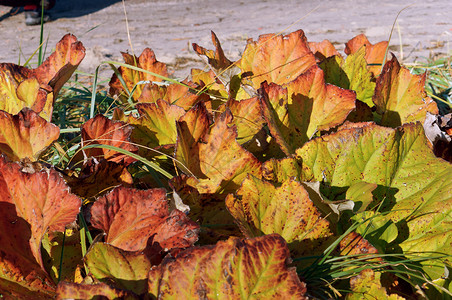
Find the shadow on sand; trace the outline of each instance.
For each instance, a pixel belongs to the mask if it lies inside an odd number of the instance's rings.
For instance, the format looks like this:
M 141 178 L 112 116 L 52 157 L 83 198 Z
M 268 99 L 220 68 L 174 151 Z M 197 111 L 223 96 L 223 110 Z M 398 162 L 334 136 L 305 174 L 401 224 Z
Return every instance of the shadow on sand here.
M 55 5 L 49 12 L 51 16 L 52 20 L 56 20 L 60 18 L 75 18 L 90 14 L 98 11 L 114 4 L 122 0 L 76 0 L 78 1 L 70 0 L 57 0 Z M 11 8 L 11 10 L 4 14 L 0 16 L 0 22 L 8 18 L 13 15 L 23 12 L 23 8 L 19 7 L 15 8 Z

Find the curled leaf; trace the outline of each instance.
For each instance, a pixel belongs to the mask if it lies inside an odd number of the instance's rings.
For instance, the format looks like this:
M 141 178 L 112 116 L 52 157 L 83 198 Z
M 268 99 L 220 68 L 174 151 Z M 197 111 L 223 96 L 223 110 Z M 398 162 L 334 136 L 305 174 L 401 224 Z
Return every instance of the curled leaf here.
M 419 121 L 423 123 L 427 112 L 434 114 L 438 114 L 438 108 L 435 102 L 426 94 L 425 87 L 426 74 L 420 75 L 413 75 L 406 67 L 401 67 L 396 58 L 394 57 L 386 63 L 381 74 L 377 80 L 373 101 L 377 109 L 377 113 L 381 115 L 381 119 L 379 123 L 384 126 L 396 127 L 405 123 Z
M 369 70 L 373 73 L 374 77 L 377 77 L 380 73 L 381 69 L 384 64 L 384 58 L 388 45 L 388 41 L 383 41 L 376 44 L 371 44 L 367 38 L 364 34 L 360 34 L 347 42 L 344 52 L 348 55 L 358 52 L 361 48 L 365 48 L 365 59 L 368 65 Z
M 237 131 L 235 126 L 228 127 L 233 118 L 231 111 L 227 110 L 218 116 L 213 126 L 209 128 L 209 118 L 205 109 L 201 106 L 195 106 L 195 108 L 187 113 L 177 124 L 178 130 L 178 139 L 176 149 L 176 157 L 182 170 L 189 174 L 198 177 L 194 185 L 200 193 L 214 193 L 225 194 L 239 186 L 244 177 L 249 173 L 259 176 L 261 169 L 261 164 L 253 155 L 242 148 L 236 140 L 237 136 Z
M 67 34 L 57 43 L 55 51 L 37 68 L 33 70 L 33 74 L 41 84 L 49 85 L 53 90 L 54 98 L 57 98 L 59 92 L 62 86 L 66 83 L 77 68 L 85 56 L 85 49 L 82 43 L 72 34 Z
M 143 90 L 144 84 L 154 81 L 158 82 L 162 81 L 162 79 L 153 75 L 141 71 L 137 71 L 126 67 L 121 66 L 118 70 L 127 87 L 123 87 L 116 74 L 113 75 L 109 84 L 110 88 L 110 95 L 125 95 L 129 97 L 131 92 L 134 90 L 132 97 L 135 100 L 139 99 Z M 126 64 L 146 70 L 164 77 L 168 77 L 167 69 L 165 64 L 158 61 L 157 60 L 153 51 L 149 48 L 145 48 L 139 57 L 122 52 L 123 58 Z
M 316 131 L 327 130 L 344 122 L 348 115 L 355 107 L 355 95 L 353 91 L 345 90 L 329 84 L 325 83 L 323 72 L 319 67 L 314 66 L 294 80 L 285 85 L 281 86 L 273 84 L 268 85 L 264 84 L 260 94 L 261 105 L 263 113 L 271 133 L 286 155 L 292 154 L 295 149 L 302 146 L 305 142 L 312 138 Z
M 87 121 L 82 127 L 81 133 L 82 139 L 82 147 L 95 144 L 107 145 L 121 148 L 130 152 L 134 153 L 138 152 L 138 148 L 130 143 L 130 136 L 132 132 L 132 127 L 122 122 L 109 120 L 104 115 L 97 115 L 97 116 Z M 102 148 L 89 148 L 83 150 L 85 157 L 94 157 L 99 160 L 99 159 L 103 158 L 109 161 L 118 163 L 122 162 L 127 165 L 135 161 L 134 158 L 113 150 Z M 80 156 L 79 158 L 74 160 L 80 160 Z
M 49 147 L 54 141 L 58 139 L 60 133 L 59 128 L 55 125 L 46 121 L 35 112 L 29 108 L 25 108 L 16 115 L 12 115 L 4 111 L 0 111 L 0 152 L 5 153 L 11 160 L 21 160 L 27 158 L 33 161 L 37 161 L 41 153 Z
M 168 202 L 166 198 L 166 193 L 164 189 L 139 190 L 130 188 L 118 187 L 111 192 L 97 200 L 91 208 L 91 213 L 92 217 L 91 222 L 93 227 L 103 230 L 106 234 L 106 242 L 116 247 L 129 251 L 136 251 L 145 249 L 149 238 L 153 237 L 153 241 L 156 247 L 161 247 L 160 249 L 182 248 L 191 246 L 197 239 L 198 225 L 187 218 L 185 214 L 177 210 L 169 211 Z

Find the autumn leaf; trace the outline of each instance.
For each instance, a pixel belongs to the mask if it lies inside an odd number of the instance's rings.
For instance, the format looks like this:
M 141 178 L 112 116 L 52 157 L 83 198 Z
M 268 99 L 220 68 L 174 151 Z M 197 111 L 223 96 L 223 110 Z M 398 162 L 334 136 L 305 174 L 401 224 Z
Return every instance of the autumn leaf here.
M 104 115 L 97 115 L 97 116 L 89 120 L 83 125 L 81 130 L 82 142 L 82 148 L 91 145 L 105 145 L 117 147 L 133 153 L 138 152 L 138 147 L 130 143 L 130 136 L 132 132 L 132 127 L 122 122 L 109 120 Z M 126 165 L 128 165 L 136 160 L 131 157 L 113 150 L 102 148 L 89 148 L 83 150 L 84 156 L 88 158 L 90 157 L 94 157 L 99 160 L 103 158 L 109 161 L 118 163 L 122 162 Z M 81 154 L 73 160 L 78 161 L 82 160 Z
M 265 34 L 259 37 L 258 41 L 248 40 L 247 45 L 238 66 L 242 71 L 242 74 L 246 73 L 250 73 L 250 77 L 243 83 L 247 83 L 256 89 L 260 87 L 262 82 L 266 81 L 269 83 L 284 84 L 293 80 L 310 68 L 316 63 L 315 58 L 310 50 L 304 33 L 301 29 L 286 35 Z
M 151 267 L 151 263 L 144 253 L 142 251 L 134 252 L 125 251 L 105 243 L 95 243 L 90 249 L 86 255 L 84 260 L 91 274 L 102 282 L 109 283 L 114 282 L 116 287 L 133 292 L 138 295 L 144 294 L 147 290 L 147 279 L 149 270 Z
M 128 171 L 125 165 L 109 161 L 102 159 L 98 161 L 94 159 L 89 159 L 78 173 L 74 172 L 65 176 L 65 179 L 70 187 L 72 192 L 80 197 L 91 200 L 96 197 L 98 197 L 107 192 L 120 185 L 127 187 L 130 187 L 133 183 L 132 175 Z
M 315 56 L 317 61 L 320 62 L 327 58 L 332 57 L 330 56 L 340 55 L 339 53 L 334 46 L 329 40 L 324 40 L 321 42 L 309 42 L 308 44 L 311 51 Z
M 340 56 L 334 56 L 324 60 L 319 65 L 324 72 L 326 82 L 343 88 L 352 90 L 356 92 L 356 98 L 365 103 L 371 107 L 374 106 L 372 99 L 375 88 L 375 84 L 372 73 L 368 70 L 366 61 L 365 60 L 365 48 L 363 47 L 354 53 L 349 55 L 345 60 Z
M 406 298 L 401 297 L 396 294 L 392 294 L 388 295 L 387 291 L 382 285 L 380 281 L 380 273 L 375 272 L 371 269 L 363 269 L 357 276 L 350 278 L 350 284 L 352 292 L 348 294 L 345 299 L 349 300 L 374 299 L 402 300 Z
M 162 189 L 140 190 L 130 188 L 118 187 L 106 195 L 98 199 L 91 208 L 91 222 L 93 227 L 103 230 L 106 234 L 106 242 L 121 249 L 129 251 L 136 251 L 145 249 L 149 238 L 153 237 L 154 244 L 161 249 L 183 248 L 191 246 L 197 239 L 198 225 L 186 217 L 186 215 L 177 209 L 169 212 L 168 202 L 166 198 L 166 191 Z
M 221 194 L 225 194 L 236 189 L 248 173 L 254 174 L 260 177 L 261 168 L 261 164 L 253 155 L 242 148 L 236 140 L 237 136 L 237 131 L 235 125 L 229 126 L 233 119 L 231 112 L 227 110 L 216 118 L 215 123 L 209 128 L 209 118 L 205 109 L 202 105 L 197 105 L 180 119 L 177 123 L 178 133 L 178 137 L 176 149 L 176 158 L 181 169 L 189 175 L 194 175 L 193 186 L 197 188 L 200 193 Z
M 41 114 L 42 117 L 48 121 L 50 121 L 53 108 L 53 94 L 48 92 L 52 89 L 51 88 L 43 89 L 37 79 L 33 77 L 32 72 L 30 69 L 9 63 L 2 63 L 0 66 L 0 109 L 14 115 L 19 113 L 22 109 L 26 107 L 30 108 L 36 112 Z
M 348 55 L 358 52 L 361 48 L 365 48 L 365 59 L 368 65 L 369 70 L 371 71 L 374 77 L 378 77 L 384 63 L 384 59 L 388 43 L 387 41 L 383 41 L 376 44 L 371 44 L 367 38 L 364 34 L 360 34 L 347 42 L 344 52 Z
M 72 34 L 66 34 L 57 44 L 54 52 L 37 68 L 33 70 L 33 75 L 37 78 L 40 83 L 52 87 L 54 98 L 58 98 L 57 97 L 61 88 L 70 78 L 85 56 L 85 49 L 82 43 Z
M 81 284 L 63 281 L 58 284 L 56 292 L 57 292 L 57 299 L 63 300 L 64 299 L 95 299 L 99 298 L 112 299 L 116 299 L 135 300 L 140 298 L 137 295 L 131 292 L 112 287 L 105 283 Z
M 7 299 L 48 299 L 54 297 L 54 284 L 51 279 L 42 268 L 34 256 L 30 245 L 31 231 L 30 224 L 17 214 L 15 204 L 6 202 L 2 199 L 0 203 L 0 242 L 2 255 L 0 257 L 0 294 Z M 0 185 L 3 186 L 4 182 L 2 177 Z M 3 193 L 4 187 L 0 187 Z
M 44 266 L 54 281 L 57 282 L 64 280 L 75 280 L 77 267 L 81 266 L 83 263 L 82 261 L 83 255 L 81 247 L 80 231 L 72 227 L 65 230 L 65 232 L 53 232 L 45 235 L 42 241 L 43 258 Z
M 200 92 L 203 88 L 202 86 L 186 80 L 183 80 L 180 84 L 174 83 L 167 85 L 159 85 L 152 83 L 146 84 L 143 89 L 142 93 L 138 99 L 138 102 L 143 103 L 156 103 L 160 99 L 164 100 L 169 103 L 181 107 L 185 110 L 189 110 L 192 106 L 201 101 L 205 101 L 209 100 L 209 96 L 205 93 Z
M 154 103 L 141 103 L 136 105 L 136 107 L 140 116 L 137 118 L 130 116 L 128 120 L 129 124 L 134 125 L 134 128 L 131 137 L 134 143 L 150 148 L 159 150 L 172 149 L 176 143 L 177 134 L 176 125 L 176 121 L 185 114 L 185 110 L 177 105 L 171 105 L 167 102 L 163 100 L 158 100 Z M 140 149 L 139 152 L 142 156 L 154 156 L 158 153 L 148 149 Z
M 292 154 L 296 148 L 300 147 L 306 142 L 313 137 L 316 132 L 329 129 L 344 122 L 348 115 L 355 107 L 355 95 L 353 91 L 345 90 L 325 83 L 323 72 L 320 68 L 314 66 L 291 82 L 285 85 L 281 86 L 273 84 L 268 85 L 264 84 L 260 96 L 262 110 L 271 134 L 286 155 Z
M 33 173 L 26 173 L 22 171 L 20 165 L 16 163 L 7 163 L 4 158 L 0 158 L 0 191 L 3 196 L 2 201 L 15 205 L 18 217 L 23 219 L 29 224 L 30 228 L 27 232 L 30 232 L 29 246 L 32 254 L 40 266 L 44 268 L 41 255 L 41 242 L 44 235 L 47 231 L 52 232 L 57 231 L 61 232 L 65 230 L 65 226 L 75 220 L 81 205 L 81 200 L 70 192 L 61 175 L 53 169 L 49 169 Z
M 161 82 L 161 78 L 146 73 L 121 66 L 118 70 L 126 85 L 127 90 L 126 91 L 115 73 L 109 83 L 110 89 L 109 93 L 112 95 L 126 95 L 128 98 L 133 89 L 134 91 L 132 98 L 136 101 L 140 97 L 143 90 L 144 84 L 145 81 L 154 82 L 152 81 Z M 123 58 L 126 64 L 146 70 L 164 77 L 168 77 L 167 69 L 165 64 L 158 61 L 157 60 L 153 51 L 149 48 L 145 48 L 139 57 L 122 52 Z
M 151 268 L 148 285 L 150 297 L 182 299 L 198 298 L 202 297 L 208 299 L 214 298 L 229 299 L 247 298 L 252 299 L 305 299 L 306 287 L 298 278 L 294 269 L 288 268 L 286 263 L 290 262 L 288 249 L 284 240 L 277 234 L 242 240 L 235 238 L 230 238 L 225 241 L 219 241 L 216 245 L 193 248 L 188 249 L 180 253 L 175 257 L 167 257 L 160 265 Z
M 240 187 L 235 194 L 229 194 L 226 200 L 226 206 L 243 233 L 247 237 L 254 237 L 266 234 L 278 233 L 289 243 L 296 241 L 308 241 L 312 244 L 312 241 L 324 239 L 332 235 L 329 222 L 323 218 L 309 197 L 308 193 L 302 184 L 293 179 L 286 180 L 278 187 L 269 182 L 261 180 L 249 174 L 245 179 Z M 305 247 L 300 246 L 303 253 L 313 255 L 313 249 L 306 243 Z
M 408 251 L 451 254 L 451 236 L 447 233 L 451 231 L 452 189 L 451 165 L 434 156 L 425 137 L 421 123 L 406 124 L 396 129 L 378 126 L 369 122 L 352 126 L 345 126 L 337 132 L 311 141 L 296 151 L 297 159 L 303 161 L 302 172 L 303 181 L 327 181 L 331 186 L 348 187 L 357 182 L 363 181 L 381 186 L 384 192 L 377 195 L 376 202 L 380 204 L 380 212 L 387 212 L 380 222 L 388 220 L 397 225 L 399 239 L 394 241 L 404 252 Z M 443 275 L 443 269 L 439 264 L 430 262 L 423 262 L 425 270 L 435 279 Z
M 211 65 L 214 70 L 219 74 L 231 65 L 233 63 L 225 57 L 224 52 L 221 46 L 220 42 L 215 33 L 211 30 L 211 34 L 212 42 L 216 49 L 215 51 L 206 49 L 200 46 L 195 43 L 192 44 L 194 51 L 199 55 L 207 56 L 209 65 Z
M 219 107 L 219 111 L 218 115 L 223 112 L 228 108 L 231 112 L 234 117 L 232 123 L 236 126 L 237 130 L 237 141 L 242 145 L 252 142 L 260 137 L 257 136 L 264 126 L 265 121 L 262 115 L 260 103 L 258 97 L 253 97 L 253 98 L 237 101 L 233 99 L 228 100 L 228 102 L 223 105 Z
M 49 123 L 32 110 L 28 108 L 25 108 L 16 115 L 12 115 L 4 111 L 0 111 L 0 151 L 6 155 L 12 160 L 16 160 L 18 161 L 27 158 L 33 161 L 37 161 L 39 158 L 41 153 L 49 147 L 54 141 L 58 139 L 60 131 L 56 125 Z
M 424 123 L 426 112 L 434 114 L 438 114 L 438 109 L 436 103 L 426 95 L 425 87 L 426 73 L 422 75 L 413 75 L 406 67 L 401 67 L 396 58 L 394 57 L 386 63 L 381 74 L 377 80 L 373 101 L 377 109 L 377 113 L 381 115 L 381 119 L 378 123 L 384 126 L 396 127 L 406 123 L 418 121 Z

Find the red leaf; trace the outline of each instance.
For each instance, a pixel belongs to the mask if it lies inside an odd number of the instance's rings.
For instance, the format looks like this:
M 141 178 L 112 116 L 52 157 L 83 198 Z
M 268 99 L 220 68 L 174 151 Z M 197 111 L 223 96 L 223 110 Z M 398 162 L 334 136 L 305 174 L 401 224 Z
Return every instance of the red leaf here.
M 112 121 L 102 115 L 97 115 L 97 116 L 87 121 L 82 127 L 81 133 L 82 137 L 82 146 L 94 144 L 98 144 L 114 146 L 134 153 L 138 152 L 138 148 L 130 143 L 130 136 L 132 132 L 132 127 L 122 122 L 116 121 Z M 98 159 L 105 158 L 106 160 L 118 163 L 122 162 L 127 165 L 135 161 L 135 159 L 131 157 L 113 150 L 101 148 L 91 148 L 83 150 L 87 157 L 94 157 Z
M 20 170 L 20 165 L 16 163 L 7 163 L 4 158 L 0 158 L 0 191 L 2 195 L 2 200 L 15 205 L 18 217 L 22 218 L 30 225 L 31 235 L 29 243 L 31 251 L 37 262 L 43 267 L 41 255 L 41 242 L 44 235 L 47 231 L 64 231 L 67 224 L 71 223 L 75 220 L 81 205 L 81 200 L 74 195 L 69 193 L 69 190 L 61 175 L 53 169 L 49 169 L 33 173 L 26 173 Z
M 118 187 L 108 194 L 98 199 L 93 205 L 91 209 L 92 218 L 91 221 L 93 227 L 103 230 L 107 234 L 106 238 L 106 242 L 125 250 L 132 251 L 143 250 L 146 246 L 147 240 L 153 236 L 154 243 L 158 243 L 163 249 L 182 248 L 191 246 L 197 239 L 198 225 L 187 218 L 184 214 L 177 210 L 173 210 L 170 214 L 166 197 L 166 191 L 163 189 L 139 190 L 130 188 Z

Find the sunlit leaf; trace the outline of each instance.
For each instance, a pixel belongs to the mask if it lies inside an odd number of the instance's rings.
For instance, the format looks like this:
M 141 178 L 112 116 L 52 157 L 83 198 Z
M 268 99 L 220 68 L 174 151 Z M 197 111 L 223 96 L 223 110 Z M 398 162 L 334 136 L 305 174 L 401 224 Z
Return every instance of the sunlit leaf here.
M 292 179 L 285 180 L 281 186 L 277 187 L 269 182 L 261 180 L 253 176 L 249 175 L 243 182 L 241 186 L 234 195 L 230 194 L 226 199 L 226 205 L 244 234 L 248 237 L 254 237 L 266 234 L 277 233 L 281 235 L 288 243 L 295 241 L 312 240 L 321 239 L 332 235 L 329 222 L 322 218 L 319 212 L 314 205 L 302 184 Z M 311 249 L 306 248 L 303 250 L 312 255 Z
M 194 50 L 197 54 L 206 56 L 208 58 L 208 62 L 216 72 L 220 73 L 231 65 L 233 63 L 225 57 L 224 52 L 219 41 L 217 37 L 213 31 L 211 31 L 211 35 L 212 41 L 216 49 L 215 51 L 206 49 L 200 46 L 195 43 L 192 44 Z
M 353 292 L 348 294 L 345 299 L 350 300 L 359 300 L 364 299 L 369 300 L 380 299 L 397 300 L 401 300 L 406 299 L 395 294 L 388 295 L 386 289 L 381 285 L 380 278 L 380 273 L 376 273 L 371 269 L 365 269 L 360 272 L 360 274 L 350 279 L 350 285 Z
M 37 68 L 33 70 L 33 73 L 41 84 L 49 85 L 53 90 L 54 97 L 56 98 L 62 86 L 66 83 L 77 68 L 85 56 L 85 49 L 82 43 L 72 34 L 66 34 L 57 44 L 54 52 Z
M 386 219 L 396 224 L 399 234 L 396 242 L 403 251 L 412 251 L 435 252 L 451 254 L 451 242 L 452 188 L 452 166 L 444 161 L 434 156 L 425 137 L 421 123 L 406 124 L 396 129 L 378 126 L 371 123 L 345 127 L 336 133 L 312 140 L 296 151 L 299 160 L 303 160 L 303 180 L 314 181 L 327 181 L 331 186 L 347 187 L 361 181 L 372 183 L 382 186 L 382 192 L 376 195 L 376 203 L 384 202 L 379 207 L 380 212 L 387 212 Z M 444 269 L 437 264 L 432 268 L 432 262 L 427 262 L 425 270 L 435 278 L 442 275 Z
M 15 205 L 18 217 L 23 219 L 30 225 L 30 249 L 39 265 L 43 266 L 41 255 L 41 240 L 46 232 L 60 231 L 64 231 L 66 225 L 74 221 L 80 209 L 81 201 L 78 197 L 70 193 L 68 187 L 59 173 L 52 169 L 45 170 L 33 173 L 26 173 L 22 171 L 20 165 L 16 163 L 7 163 L 4 158 L 0 158 L 0 191 L 2 195 L 2 201 Z
M 151 263 L 143 252 L 131 252 L 125 251 L 105 243 L 96 243 L 91 248 L 84 258 L 84 260 L 91 274 L 102 282 L 108 283 L 112 281 L 114 282 L 116 287 L 134 292 L 139 295 L 144 293 L 147 289 L 147 278 Z
M 135 300 L 140 298 L 138 296 L 131 292 L 112 287 L 110 285 L 103 283 L 86 284 L 82 284 L 67 282 L 60 282 L 57 287 L 57 299 L 114 299 Z
M 138 98 L 138 102 L 147 103 L 156 103 L 158 99 L 162 99 L 171 104 L 181 107 L 185 110 L 189 110 L 193 105 L 200 101 L 207 101 L 210 97 L 204 93 L 200 93 L 202 86 L 185 80 L 180 84 L 172 83 L 167 86 L 163 86 L 151 83 L 144 86 L 141 96 Z
M 253 155 L 242 148 L 236 140 L 237 136 L 237 131 L 235 126 L 229 126 L 233 119 L 231 112 L 227 110 L 216 118 L 215 123 L 209 128 L 209 118 L 205 109 L 200 106 L 196 106 L 177 122 L 178 132 L 178 138 L 176 150 L 176 158 L 180 163 L 181 169 L 189 175 L 194 175 L 197 179 L 194 185 L 200 193 L 226 193 L 237 188 L 248 173 L 260 176 L 261 170 L 261 164 Z
M 438 114 L 438 109 L 436 104 L 426 93 L 425 88 L 426 72 L 422 75 L 413 75 L 406 67 L 401 67 L 396 58 L 394 57 L 386 63 L 381 74 L 377 80 L 373 101 L 377 109 L 377 113 L 381 115 L 381 119 L 378 123 L 384 126 L 396 127 L 405 123 L 419 121 L 423 123 L 427 111 L 433 114 Z
M 49 123 L 32 110 L 28 108 L 25 108 L 16 115 L 12 115 L 4 111 L 0 111 L 0 152 L 4 153 L 12 160 L 20 160 L 27 158 L 33 161 L 37 161 L 39 158 L 41 153 L 49 147 L 59 136 L 59 129 L 56 125 Z
M 97 116 L 87 121 L 82 127 L 81 133 L 82 139 L 82 146 L 97 144 L 109 145 L 124 149 L 135 154 L 138 150 L 138 148 L 130 143 L 130 136 L 132 132 L 132 127 L 122 122 L 109 120 L 104 115 L 97 115 Z M 118 163 L 122 162 L 127 165 L 135 161 L 135 159 L 133 158 L 113 150 L 102 148 L 91 148 L 83 150 L 85 158 L 94 157 L 99 160 L 101 158 Z
M 315 56 L 317 61 L 320 62 L 327 58 L 332 57 L 330 56 L 340 55 L 339 53 L 334 46 L 329 40 L 324 40 L 321 42 L 309 42 L 308 44 L 311 51 Z
M 25 107 L 30 108 L 36 112 L 41 114 L 42 117 L 48 121 L 50 121 L 53 108 L 53 94 L 41 87 L 37 79 L 32 76 L 32 70 L 14 64 L 6 63 L 2 63 L 0 66 L 0 109 L 13 115 L 18 113 Z M 52 90 L 49 86 L 47 90 Z
M 145 248 L 149 238 L 153 237 L 153 242 L 163 249 L 182 248 L 191 246 L 197 239 L 198 225 L 187 218 L 185 214 L 177 210 L 169 211 L 165 189 L 138 190 L 129 188 L 119 187 L 97 200 L 91 208 L 91 222 L 93 227 L 103 230 L 106 234 L 106 242 L 116 247 L 129 251 L 137 251 Z
M 158 100 L 154 103 L 141 103 L 136 105 L 140 117 L 137 118 L 130 116 L 128 122 L 134 126 L 131 138 L 137 144 L 151 148 L 160 150 L 173 148 L 176 143 L 177 134 L 176 127 L 176 121 L 178 121 L 181 116 L 185 114 L 185 110 L 177 105 L 171 105 L 167 102 L 163 100 Z M 151 155 L 152 157 L 156 153 L 147 153 L 151 151 L 147 149 L 140 149 L 139 152 L 144 156 Z
M 216 76 L 214 72 L 210 70 L 206 71 L 198 69 L 191 69 L 191 75 L 192 81 L 200 85 L 205 86 L 206 91 L 210 94 L 218 97 L 227 99 L 229 95 L 229 91 L 224 85 Z
M 161 265 L 152 268 L 149 274 L 149 293 L 154 297 L 174 299 L 196 299 L 200 297 L 208 299 L 214 298 L 225 299 L 237 299 L 241 298 L 254 299 L 305 299 L 306 287 L 298 278 L 294 269 L 287 268 L 287 262 L 290 262 L 288 249 L 283 239 L 277 235 L 270 235 L 251 239 L 242 240 L 235 238 L 230 238 L 226 241 L 220 241 L 214 246 L 207 246 L 189 249 L 180 253 L 175 258 L 169 257 L 165 258 Z
M 257 90 L 264 81 L 270 83 L 283 84 L 292 81 L 311 67 L 316 63 L 315 58 L 310 50 L 304 33 L 301 29 L 286 35 L 279 35 L 269 34 L 261 35 L 257 42 L 250 40 L 248 42 L 238 66 L 242 71 L 242 73 L 250 73 L 250 77 L 246 81 Z
M 375 83 L 373 79 L 373 76 L 367 67 L 367 64 L 365 60 L 365 48 L 363 47 L 355 53 L 349 55 L 345 60 L 341 57 L 336 55 L 321 62 L 319 66 L 321 67 L 325 74 L 325 81 L 345 89 L 349 89 L 356 92 L 356 98 L 362 101 L 371 107 L 374 106 L 372 99 L 375 88 Z
M 360 34 L 347 42 L 344 52 L 348 55 L 358 52 L 360 48 L 364 47 L 366 53 L 365 58 L 367 62 L 369 69 L 374 75 L 376 77 L 379 75 L 383 64 L 385 63 L 384 60 L 385 53 L 388 46 L 388 41 L 383 41 L 376 44 L 371 44 L 367 38 L 364 34 Z
M 258 97 L 238 101 L 231 99 L 224 105 L 219 108 L 220 112 L 222 112 L 228 108 L 231 112 L 234 117 L 232 123 L 236 125 L 237 131 L 237 141 L 242 145 L 249 142 L 259 137 L 256 136 L 263 127 L 265 122 L 263 117 L 261 111 L 260 103 Z
M 325 84 L 322 70 L 316 66 L 314 66 L 291 82 L 285 85 L 281 86 L 273 84 L 267 85 L 263 85 L 263 91 L 260 98 L 263 112 L 269 128 L 272 135 L 276 140 L 286 155 L 292 154 L 295 149 L 302 146 L 305 142 L 312 138 L 315 133 L 322 130 L 327 130 L 344 122 L 348 115 L 355 107 L 355 95 L 352 91 L 341 89 L 333 85 Z
M 124 81 L 128 90 L 124 92 L 124 88 L 121 83 L 116 74 L 114 74 L 109 84 L 110 88 L 110 95 L 125 95 L 128 97 L 131 92 L 135 89 L 132 98 L 136 100 L 140 97 L 145 83 L 154 81 L 159 82 L 163 80 L 150 74 L 134 70 L 121 66 L 118 70 Z M 154 53 L 150 48 L 145 48 L 139 57 L 122 52 L 123 58 L 126 64 L 140 68 L 160 75 L 166 77 L 168 77 L 167 69 L 165 64 L 157 61 Z

